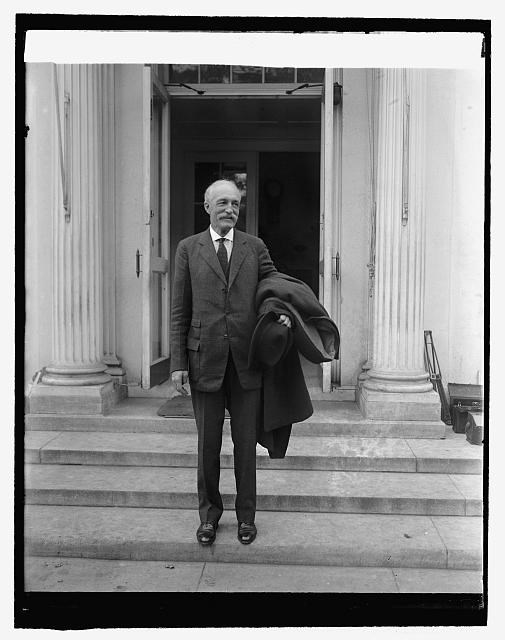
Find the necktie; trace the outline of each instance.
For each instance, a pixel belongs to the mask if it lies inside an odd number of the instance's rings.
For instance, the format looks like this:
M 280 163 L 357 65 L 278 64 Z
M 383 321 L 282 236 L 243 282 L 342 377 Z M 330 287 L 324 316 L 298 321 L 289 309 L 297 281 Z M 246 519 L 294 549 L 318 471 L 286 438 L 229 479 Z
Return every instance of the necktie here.
M 229 268 L 228 259 L 228 255 L 225 246 L 224 247 L 225 238 L 218 238 L 219 246 L 217 253 L 217 256 L 222 268 L 227 280 L 228 280 L 228 266 Z

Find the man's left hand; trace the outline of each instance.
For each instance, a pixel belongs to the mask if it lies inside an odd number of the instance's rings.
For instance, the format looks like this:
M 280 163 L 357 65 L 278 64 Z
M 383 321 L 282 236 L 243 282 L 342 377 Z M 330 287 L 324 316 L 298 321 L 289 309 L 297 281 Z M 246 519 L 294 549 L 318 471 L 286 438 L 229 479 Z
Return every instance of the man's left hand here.
M 287 316 L 283 314 L 281 314 L 277 320 L 278 323 L 286 326 L 289 328 L 291 328 L 291 319 Z

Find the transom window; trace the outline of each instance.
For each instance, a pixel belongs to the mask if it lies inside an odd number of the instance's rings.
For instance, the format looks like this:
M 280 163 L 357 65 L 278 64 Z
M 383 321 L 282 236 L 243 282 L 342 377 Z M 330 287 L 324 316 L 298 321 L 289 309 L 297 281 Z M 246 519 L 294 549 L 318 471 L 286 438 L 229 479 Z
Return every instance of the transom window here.
M 168 82 L 173 83 L 216 84 L 244 84 L 289 83 L 323 83 L 324 73 L 324 68 L 262 67 L 258 66 L 222 65 L 169 64 L 168 69 Z

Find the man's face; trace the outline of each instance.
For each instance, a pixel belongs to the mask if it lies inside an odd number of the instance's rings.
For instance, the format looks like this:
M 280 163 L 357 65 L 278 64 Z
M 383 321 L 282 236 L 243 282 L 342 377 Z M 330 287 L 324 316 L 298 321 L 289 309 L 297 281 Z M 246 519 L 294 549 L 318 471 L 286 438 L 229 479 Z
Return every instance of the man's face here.
M 223 182 L 215 185 L 212 189 L 208 201 L 203 205 L 210 218 L 210 223 L 213 229 L 221 236 L 225 236 L 230 229 L 234 227 L 238 219 L 241 195 L 236 186 L 231 182 Z

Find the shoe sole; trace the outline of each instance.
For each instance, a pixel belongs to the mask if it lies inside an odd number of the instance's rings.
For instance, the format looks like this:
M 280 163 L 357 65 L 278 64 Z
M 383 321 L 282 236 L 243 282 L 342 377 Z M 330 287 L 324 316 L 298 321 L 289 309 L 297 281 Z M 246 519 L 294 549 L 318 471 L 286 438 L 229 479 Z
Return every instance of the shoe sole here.
M 215 538 L 213 539 L 208 541 L 204 541 L 198 540 L 198 543 L 202 546 L 210 546 L 214 543 L 215 539 Z
M 247 545 L 252 543 L 255 539 L 255 537 L 250 540 L 244 540 L 239 537 L 238 539 L 241 544 Z

